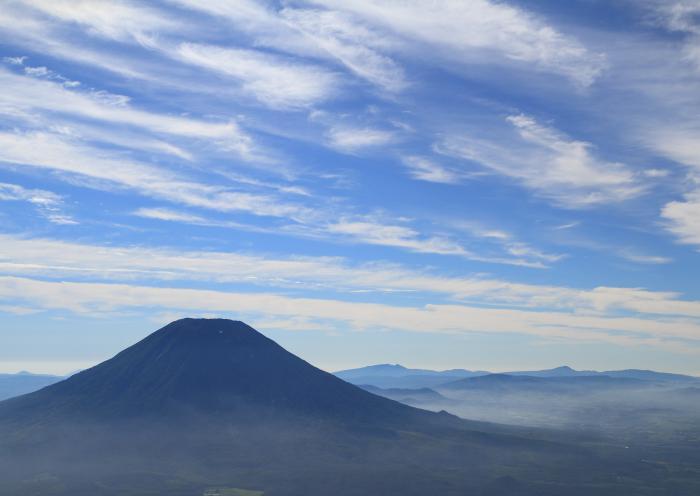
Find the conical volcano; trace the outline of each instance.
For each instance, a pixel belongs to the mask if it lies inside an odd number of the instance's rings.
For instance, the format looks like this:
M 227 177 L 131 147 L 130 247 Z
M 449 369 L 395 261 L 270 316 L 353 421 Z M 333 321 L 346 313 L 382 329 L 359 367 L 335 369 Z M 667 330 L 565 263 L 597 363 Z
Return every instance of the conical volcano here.
M 360 421 L 376 421 L 389 418 L 396 420 L 407 416 L 428 414 L 366 392 L 314 367 L 291 353 L 243 322 L 223 319 L 197 319 L 185 318 L 169 324 L 105 362 L 37 392 L 0 404 L 0 416 L 20 413 L 25 416 L 43 415 L 102 418 L 118 417 L 123 419 L 166 414 L 174 416 L 196 412 L 201 413 L 236 416 L 252 412 L 256 415 L 300 414 Z

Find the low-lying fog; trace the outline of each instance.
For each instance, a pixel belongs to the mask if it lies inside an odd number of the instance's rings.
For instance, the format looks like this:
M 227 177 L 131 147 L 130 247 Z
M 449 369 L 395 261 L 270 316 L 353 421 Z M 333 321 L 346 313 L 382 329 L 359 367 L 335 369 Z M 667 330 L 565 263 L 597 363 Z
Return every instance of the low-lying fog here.
M 409 390 L 368 388 L 373 392 L 418 407 L 436 411 L 444 410 L 464 418 L 499 423 L 580 431 L 614 437 L 636 443 L 665 441 L 688 442 L 700 442 L 700 390 L 697 386 L 656 385 L 651 386 L 597 389 L 573 388 L 569 390 L 559 389 L 553 391 L 509 388 L 463 390 L 438 386 L 431 389 Z

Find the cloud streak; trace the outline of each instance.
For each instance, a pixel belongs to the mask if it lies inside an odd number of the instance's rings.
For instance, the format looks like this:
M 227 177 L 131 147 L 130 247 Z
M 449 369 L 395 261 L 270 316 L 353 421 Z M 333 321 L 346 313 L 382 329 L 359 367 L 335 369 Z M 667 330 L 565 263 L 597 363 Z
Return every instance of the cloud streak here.
M 529 116 L 520 114 L 507 117 L 506 122 L 510 129 L 505 129 L 510 138 L 499 141 L 468 135 L 451 136 L 436 145 L 436 150 L 443 154 L 467 160 L 495 173 L 508 177 L 555 203 L 568 208 L 582 208 L 604 204 L 617 203 L 637 197 L 644 193 L 645 187 L 631 169 L 623 163 L 605 161 L 596 157 L 590 143 L 569 138 L 556 130 L 542 125 Z
M 81 314 L 95 314 L 131 309 L 151 310 L 156 309 L 221 312 L 228 314 L 302 318 L 318 321 L 333 322 L 356 329 L 386 329 L 426 333 L 519 333 L 548 338 L 563 338 L 575 341 L 599 342 L 629 345 L 658 345 L 668 340 L 684 340 L 695 351 L 700 333 L 700 325 L 696 322 L 681 319 L 651 321 L 628 317 L 607 317 L 585 316 L 562 312 L 535 312 L 519 310 L 490 309 L 463 305 L 427 305 L 423 307 L 399 307 L 383 304 L 349 302 L 329 299 L 295 298 L 268 293 L 245 293 L 98 283 L 51 282 L 15 277 L 0 277 L 0 296 L 3 300 L 18 301 L 46 310 L 64 310 Z
M 242 89 L 264 105 L 274 108 L 292 108 L 305 107 L 322 102 L 332 97 L 338 91 L 339 81 L 335 74 L 318 66 L 296 62 L 259 51 L 236 48 L 227 48 L 191 43 L 182 43 L 175 50 L 174 56 L 187 63 L 193 64 L 230 77 L 242 83 Z
M 360 290 L 374 292 L 407 292 L 421 298 L 446 302 L 467 301 L 514 308 L 529 308 L 533 310 L 555 310 L 593 315 L 611 315 L 633 312 L 642 316 L 669 316 L 700 319 L 700 301 L 684 300 L 674 293 L 650 291 L 638 288 L 597 287 L 592 289 L 580 289 L 564 286 L 527 284 L 490 278 L 471 276 L 460 277 L 439 275 L 427 270 L 417 270 L 395 264 L 375 262 L 364 264 L 353 264 L 344 258 L 334 257 L 275 256 L 233 252 L 189 251 L 150 247 L 93 245 L 46 239 L 0 235 L 4 249 L 0 257 L 0 271 L 6 274 L 64 279 L 69 278 L 84 278 L 111 281 L 129 280 L 204 281 L 219 284 L 242 283 L 260 286 L 344 293 Z M 155 211 L 154 216 L 178 216 L 177 212 Z
M 5 183 L 0 183 L 0 201 L 23 201 L 33 205 L 39 213 L 52 223 L 62 225 L 69 225 L 78 223 L 73 218 L 63 212 L 64 208 L 63 202 L 63 198 L 55 193 L 39 189 L 28 189 L 18 185 Z
M 282 217 L 298 217 L 311 212 L 304 207 L 283 203 L 279 199 L 194 181 L 165 169 L 134 161 L 76 142 L 65 136 L 47 133 L 0 133 L 0 161 L 21 166 L 50 170 L 83 178 L 82 185 L 88 187 L 108 188 L 113 187 L 130 189 L 151 197 L 194 207 L 225 212 L 243 211 L 263 216 Z
M 227 122 L 213 122 L 177 116 L 165 115 L 133 108 L 125 101 L 106 98 L 104 93 L 88 94 L 67 89 L 62 85 L 49 81 L 42 81 L 17 75 L 0 68 L 0 83 L 4 89 L 0 97 L 0 106 L 30 111 L 38 110 L 97 120 L 117 126 L 121 125 L 132 126 L 159 135 L 169 135 L 188 138 L 210 140 L 225 149 L 237 152 L 243 156 L 253 156 L 253 144 L 251 138 L 242 131 L 232 118 Z

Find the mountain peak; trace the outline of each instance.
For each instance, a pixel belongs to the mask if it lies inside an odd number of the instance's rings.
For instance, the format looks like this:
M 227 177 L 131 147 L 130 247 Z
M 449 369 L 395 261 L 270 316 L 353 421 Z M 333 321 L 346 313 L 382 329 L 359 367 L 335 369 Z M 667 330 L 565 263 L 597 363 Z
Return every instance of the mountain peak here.
M 408 370 L 403 366 L 399 364 L 393 364 L 387 363 L 385 364 L 381 364 L 364 367 L 367 369 L 373 368 L 380 369 L 404 370 Z
M 217 318 L 184 318 L 172 322 L 151 335 L 145 339 L 162 339 L 176 343 L 181 342 L 190 345 L 194 342 L 204 343 L 212 341 L 222 346 L 241 345 L 250 345 L 254 344 L 276 346 L 274 342 L 250 326 L 241 321 Z

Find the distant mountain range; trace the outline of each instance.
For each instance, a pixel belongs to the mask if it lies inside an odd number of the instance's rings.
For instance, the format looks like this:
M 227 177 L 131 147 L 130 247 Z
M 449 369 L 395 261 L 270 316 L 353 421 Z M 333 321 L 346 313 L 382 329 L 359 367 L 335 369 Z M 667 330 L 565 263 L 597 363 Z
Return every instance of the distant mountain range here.
M 0 374 L 0 401 L 9 398 L 32 392 L 59 381 L 63 379 L 61 376 L 34 374 L 27 372 L 21 372 L 14 374 Z
M 626 377 L 613 377 L 605 375 L 539 376 L 504 374 L 490 374 L 483 376 L 475 377 L 449 382 L 440 386 L 439 389 L 464 391 L 471 390 L 537 392 L 552 392 L 574 394 L 579 394 L 583 390 L 588 391 L 592 390 L 630 388 L 637 389 L 653 386 L 654 382 Z
M 700 378 L 685 375 L 633 369 L 612 371 L 578 371 L 567 366 L 563 366 L 551 369 L 530 371 L 517 371 L 494 374 L 486 371 L 473 371 L 461 369 L 454 369 L 441 371 L 407 368 L 397 364 L 381 364 L 335 372 L 336 376 L 357 385 L 368 385 L 383 388 L 397 388 L 406 389 L 435 388 L 460 380 L 491 375 L 506 376 L 521 376 L 550 378 L 606 377 L 624 379 L 633 379 L 652 382 L 696 384 L 700 384 Z

